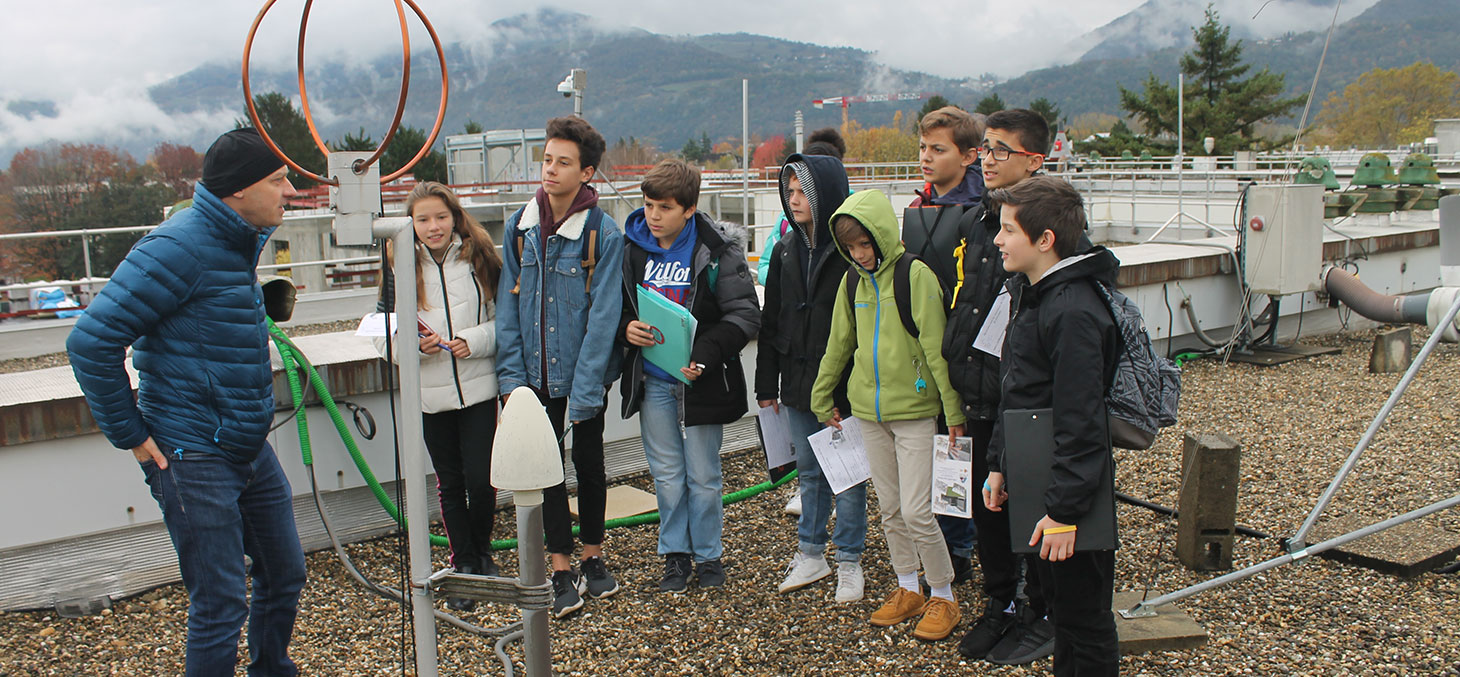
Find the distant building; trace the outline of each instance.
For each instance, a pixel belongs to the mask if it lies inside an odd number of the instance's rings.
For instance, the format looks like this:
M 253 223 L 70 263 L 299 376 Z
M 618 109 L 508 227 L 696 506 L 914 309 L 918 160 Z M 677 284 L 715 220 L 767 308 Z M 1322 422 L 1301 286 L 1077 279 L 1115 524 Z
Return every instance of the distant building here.
M 451 135 L 446 138 L 446 149 L 448 165 L 448 183 L 454 186 L 477 184 L 517 183 L 534 184 L 541 179 L 541 163 L 544 151 L 546 135 L 545 129 L 520 129 L 516 130 L 492 130 L 476 134 Z
M 1454 158 L 1460 151 L 1460 119 L 1437 119 L 1435 123 L 1435 137 L 1437 141 L 1437 157 L 1447 159 Z

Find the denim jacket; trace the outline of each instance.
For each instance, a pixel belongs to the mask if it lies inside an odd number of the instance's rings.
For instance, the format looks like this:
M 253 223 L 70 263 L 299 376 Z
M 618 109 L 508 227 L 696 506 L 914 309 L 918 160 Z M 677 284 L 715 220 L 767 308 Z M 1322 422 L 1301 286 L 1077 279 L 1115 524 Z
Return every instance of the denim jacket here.
M 604 215 L 598 230 L 596 263 L 590 281 L 583 265 L 584 244 L 580 242 L 588 217 L 597 207 L 571 215 L 547 241 L 545 253 L 541 248 L 538 207 L 534 201 L 511 216 L 504 227 L 503 268 L 497 295 L 497 370 L 500 392 L 507 393 L 523 385 L 546 391 L 550 398 L 568 397 L 568 417 L 572 422 L 594 418 L 605 406 L 605 387 L 617 379 L 619 367 L 614 343 L 621 307 L 622 231 L 610 216 Z M 547 371 L 544 383 L 543 364 Z

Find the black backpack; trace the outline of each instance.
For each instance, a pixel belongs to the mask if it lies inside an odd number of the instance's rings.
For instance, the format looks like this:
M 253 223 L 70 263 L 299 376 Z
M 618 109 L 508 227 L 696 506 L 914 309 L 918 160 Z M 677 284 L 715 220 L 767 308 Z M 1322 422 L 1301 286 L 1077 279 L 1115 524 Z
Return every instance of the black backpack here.
M 1114 377 L 1105 397 L 1113 447 L 1145 451 L 1150 448 L 1159 429 L 1176 424 L 1181 384 L 1181 370 L 1175 363 L 1157 354 L 1154 350 L 1138 305 L 1124 294 L 1099 282 L 1093 282 L 1119 330 L 1122 343 Z
M 900 319 L 907 333 L 915 339 L 919 338 L 920 334 L 912 313 L 910 297 L 910 269 L 913 261 L 921 261 L 920 257 L 904 251 L 895 264 L 893 289 L 895 302 Z M 855 295 L 860 276 L 855 265 L 847 270 L 845 281 L 847 299 L 850 306 L 855 310 Z M 940 281 L 942 296 L 941 306 L 946 314 L 950 304 L 950 293 L 948 288 L 943 286 Z

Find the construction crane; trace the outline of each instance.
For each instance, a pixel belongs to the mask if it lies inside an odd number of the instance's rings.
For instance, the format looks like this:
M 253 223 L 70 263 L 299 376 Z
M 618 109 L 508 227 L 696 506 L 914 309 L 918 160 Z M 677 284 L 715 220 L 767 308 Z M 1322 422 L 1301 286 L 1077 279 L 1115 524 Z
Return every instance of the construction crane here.
M 935 94 L 928 92 L 906 92 L 904 93 L 856 95 L 831 97 L 813 100 L 813 106 L 818 109 L 822 109 L 826 105 L 840 105 L 842 112 L 842 131 L 846 130 L 848 123 L 848 109 L 850 103 L 924 100 L 929 98 Z

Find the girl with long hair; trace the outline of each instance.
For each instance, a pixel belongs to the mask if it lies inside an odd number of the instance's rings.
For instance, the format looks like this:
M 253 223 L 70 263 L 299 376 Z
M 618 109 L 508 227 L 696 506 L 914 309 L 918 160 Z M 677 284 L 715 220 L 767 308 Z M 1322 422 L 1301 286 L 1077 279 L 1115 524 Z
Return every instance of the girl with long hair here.
M 491 555 L 491 535 L 495 516 L 496 492 L 490 481 L 492 446 L 498 416 L 495 365 L 494 295 L 503 263 L 486 229 L 464 211 L 456 195 L 443 184 L 422 181 L 409 194 L 405 207 L 414 227 L 419 319 L 424 323 L 417 347 L 421 355 L 421 386 L 424 438 L 437 478 L 441 512 L 450 543 L 452 566 L 462 572 L 496 576 L 498 569 Z M 388 277 L 381 287 L 380 309 L 387 313 L 394 308 L 394 281 Z M 472 609 L 472 600 L 449 597 L 447 606 L 459 612 Z M 374 339 L 383 356 L 385 340 Z M 387 261 L 395 254 L 387 246 Z

